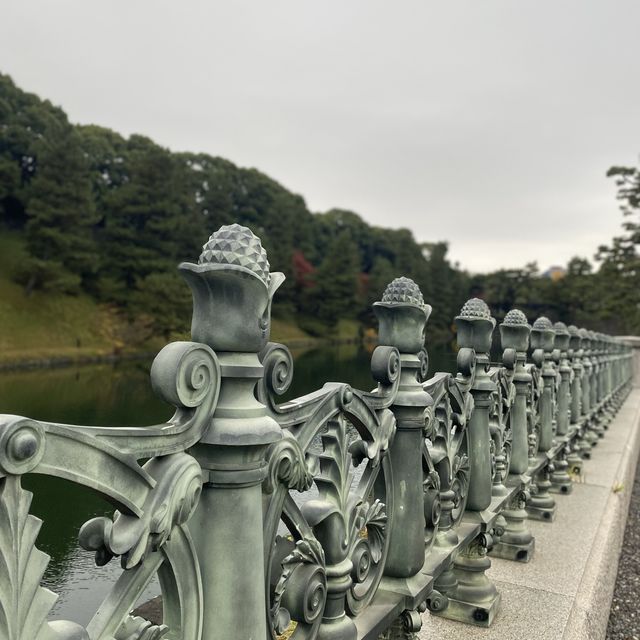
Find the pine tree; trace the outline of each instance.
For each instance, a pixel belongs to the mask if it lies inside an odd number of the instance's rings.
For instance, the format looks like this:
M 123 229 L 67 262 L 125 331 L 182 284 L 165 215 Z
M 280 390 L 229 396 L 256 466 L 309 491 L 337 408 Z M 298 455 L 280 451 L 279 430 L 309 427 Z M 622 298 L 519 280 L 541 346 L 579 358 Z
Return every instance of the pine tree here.
M 319 320 L 330 327 L 334 327 L 340 318 L 356 317 L 356 305 L 357 279 L 359 271 L 358 249 L 347 232 L 342 232 L 332 244 L 317 272 L 314 295 L 316 315 Z
M 104 226 L 99 233 L 100 248 L 104 265 L 99 288 L 102 298 L 122 304 L 130 302 L 132 292 L 141 287 L 144 279 L 153 274 L 172 272 L 181 260 L 194 258 L 192 245 L 188 253 L 185 244 L 192 244 L 198 233 L 194 228 L 193 210 L 189 206 L 183 173 L 184 165 L 167 151 L 140 136 L 132 136 L 124 163 L 125 178 L 121 186 L 110 191 L 103 199 Z
M 28 292 L 35 288 L 57 289 L 76 293 L 84 283 L 94 277 L 97 269 L 96 252 L 93 230 L 97 219 L 86 157 L 81 148 L 77 134 L 70 125 L 52 120 L 46 132 L 34 147 L 36 162 L 35 174 L 28 185 L 26 210 L 28 217 L 26 228 L 27 247 L 31 258 L 21 268 L 21 278 Z

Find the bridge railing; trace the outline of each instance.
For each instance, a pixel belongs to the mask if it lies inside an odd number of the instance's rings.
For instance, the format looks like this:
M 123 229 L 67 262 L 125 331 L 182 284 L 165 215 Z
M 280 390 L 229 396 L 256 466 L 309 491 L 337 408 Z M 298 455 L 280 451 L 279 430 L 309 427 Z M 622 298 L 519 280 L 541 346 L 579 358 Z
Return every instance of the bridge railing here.
M 211 235 L 197 263 L 179 266 L 193 292 L 192 342 L 171 342 L 157 355 L 151 370 L 151 384 L 158 395 L 177 409 L 165 424 L 130 428 L 67 425 L 8 415 L 0 416 L 0 636 L 9 640 L 203 640 L 213 638 L 408 638 L 419 629 L 422 611 L 478 625 L 490 625 L 501 596 L 486 574 L 492 555 L 527 563 L 534 553 L 534 540 L 526 524 L 529 518 L 553 521 L 556 508 L 554 493 L 571 493 L 572 482 L 629 391 L 632 373 L 631 348 L 614 338 L 539 318 L 530 326 L 522 311 L 510 310 L 499 327 L 503 358 L 492 364 L 489 355 L 496 323 L 483 300 L 468 300 L 457 317 L 457 374 L 429 372 L 424 330 L 431 310 L 414 281 L 402 277 L 391 282 L 373 308 L 379 322 L 379 343 L 371 357 L 372 391 L 354 389 L 342 382 L 328 382 L 310 394 L 285 402 L 278 401 L 293 378 L 293 359 L 285 346 L 269 342 L 271 301 L 284 276 L 271 272 L 259 239 L 246 228 L 231 224 Z M 49 558 L 35 547 L 40 523 L 29 511 L 31 495 L 20 486 L 24 474 L 42 474 L 64 478 L 97 491 L 114 505 L 115 516 L 90 519 L 79 531 L 79 545 L 94 553 L 98 566 L 119 558 L 123 571 L 85 629 L 72 621 L 46 621 L 56 595 L 39 585 Z M 139 596 L 157 573 L 162 590 L 163 621 L 147 621 L 131 613 Z

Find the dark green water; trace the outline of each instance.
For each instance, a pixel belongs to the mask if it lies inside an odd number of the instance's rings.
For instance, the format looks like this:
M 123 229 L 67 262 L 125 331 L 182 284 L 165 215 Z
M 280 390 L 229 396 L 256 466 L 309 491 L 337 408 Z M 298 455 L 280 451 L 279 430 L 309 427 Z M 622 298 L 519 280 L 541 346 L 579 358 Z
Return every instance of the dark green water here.
M 100 365 L 69 368 L 0 373 L 0 413 L 24 415 L 38 419 L 84 425 L 132 426 L 161 422 L 171 417 L 172 409 L 154 397 L 149 381 L 150 362 L 125 362 L 112 365 Z M 53 612 L 53 618 L 71 619 L 86 625 L 121 572 L 118 559 L 103 567 L 95 567 L 92 554 L 80 549 L 77 544 L 78 530 L 85 521 L 92 517 L 111 513 L 112 508 L 91 492 L 66 481 L 42 476 L 27 476 L 22 484 L 34 494 L 31 512 L 44 521 L 38 540 L 38 547 L 52 557 L 43 584 L 60 595 Z M 370 352 L 361 346 L 345 345 L 320 348 L 295 354 L 295 379 L 286 397 L 295 397 L 319 388 L 326 381 L 346 382 L 357 388 L 369 390 L 374 386 L 369 372 Z M 455 356 L 449 348 L 430 349 L 430 371 L 451 371 L 455 364 Z M 140 600 L 149 599 L 159 592 L 158 583 L 152 583 Z

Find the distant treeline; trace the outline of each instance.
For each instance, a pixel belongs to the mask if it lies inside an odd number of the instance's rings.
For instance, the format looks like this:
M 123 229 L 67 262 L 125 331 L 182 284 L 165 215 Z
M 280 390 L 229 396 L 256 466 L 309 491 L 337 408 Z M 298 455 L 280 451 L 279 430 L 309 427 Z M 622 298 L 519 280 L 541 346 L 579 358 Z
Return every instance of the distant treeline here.
M 283 271 L 288 278 L 277 296 L 275 313 L 292 319 L 309 332 L 319 334 L 331 329 L 340 318 L 358 319 L 365 325 L 372 324 L 370 307 L 390 280 L 402 274 L 416 280 L 432 307 L 431 335 L 448 336 L 453 318 L 468 295 L 481 294 L 499 315 L 515 303 L 531 314 L 545 313 L 604 329 L 625 330 L 629 312 L 617 319 L 593 297 L 595 277 L 587 260 L 572 260 L 568 277 L 557 283 L 539 276 L 534 265 L 521 270 L 473 277 L 448 262 L 446 242 L 418 243 L 409 230 L 372 227 L 353 212 L 336 209 L 320 214 L 311 213 L 302 199 L 256 169 L 239 168 L 225 159 L 204 154 L 171 152 L 143 136 L 124 137 L 102 126 L 70 124 L 63 110 L 15 86 L 10 77 L 0 74 L 0 225 L 23 235 L 29 256 L 10 275 L 24 286 L 27 295 L 36 289 L 89 294 L 97 300 L 113 304 L 132 316 L 142 313 L 152 316 L 156 331 L 167 334 L 189 328 L 191 298 L 175 267 L 182 260 L 196 260 L 205 241 L 219 226 L 235 222 L 248 226 L 263 239 L 273 270 Z

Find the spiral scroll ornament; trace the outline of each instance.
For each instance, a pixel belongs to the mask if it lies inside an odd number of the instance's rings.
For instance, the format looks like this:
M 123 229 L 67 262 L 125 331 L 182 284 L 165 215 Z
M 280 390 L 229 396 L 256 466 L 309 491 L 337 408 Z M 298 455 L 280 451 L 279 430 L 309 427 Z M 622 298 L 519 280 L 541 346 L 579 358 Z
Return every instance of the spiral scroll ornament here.
M 284 394 L 289 388 L 293 379 L 294 367 L 292 354 L 287 347 L 283 345 L 270 342 L 260 355 L 261 361 L 264 367 L 264 384 L 268 392 L 277 396 Z
M 378 382 L 384 385 L 392 385 L 398 378 L 400 371 L 400 358 L 398 350 L 394 347 L 386 346 L 378 346 L 374 351 L 371 361 L 371 372 L 374 379 Z
M 322 618 L 327 592 L 324 551 L 318 541 L 312 538 L 303 538 L 296 543 L 294 549 L 282 560 L 282 573 L 275 587 L 271 611 L 273 630 L 279 635 L 285 632 L 293 619 L 297 622 L 305 637 L 314 637 Z
M 380 579 L 381 564 L 387 548 L 387 538 L 386 534 L 387 518 L 385 505 L 379 500 L 375 500 L 371 503 L 362 503 L 355 520 L 355 528 L 358 533 L 352 540 L 350 556 L 353 567 L 351 574 L 353 583 L 347 597 L 347 608 L 354 615 L 360 613 L 370 602 L 374 594 Z
M 297 440 L 287 431 L 283 431 L 283 439 L 272 445 L 267 454 L 268 473 L 265 482 L 265 489 L 266 493 L 272 493 L 281 482 L 289 489 L 295 489 L 300 492 L 308 490 L 312 485 L 314 476 L 318 471 L 318 461 L 316 457 L 309 454 L 305 456 Z
M 220 386 L 221 375 L 218 360 L 214 352 L 207 345 L 190 342 L 175 342 L 165 346 L 155 359 L 151 369 L 151 381 L 153 389 L 161 399 L 177 407 L 193 408 L 198 406 Z

